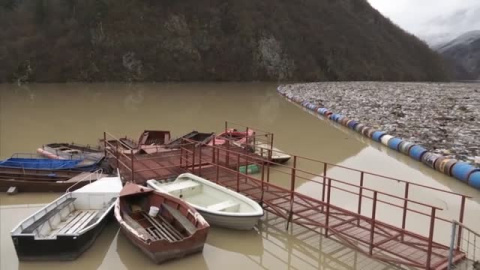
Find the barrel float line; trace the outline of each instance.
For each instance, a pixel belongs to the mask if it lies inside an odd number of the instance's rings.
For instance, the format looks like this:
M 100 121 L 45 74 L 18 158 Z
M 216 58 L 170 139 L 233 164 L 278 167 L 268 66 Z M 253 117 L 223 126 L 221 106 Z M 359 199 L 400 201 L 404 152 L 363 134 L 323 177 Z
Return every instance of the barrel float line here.
M 449 176 L 451 176 L 475 188 L 480 189 L 480 168 L 474 166 L 468 163 L 459 161 L 455 159 L 451 159 L 428 151 L 428 150 L 421 146 L 392 136 L 383 131 L 379 131 L 358 122 L 350 119 L 345 116 L 331 112 L 326 108 L 316 106 L 306 101 L 285 95 L 289 99 L 295 101 L 296 103 L 315 111 L 319 114 L 323 115 L 329 119 L 358 132 L 366 136 L 391 148 L 409 156 L 414 159 L 421 162 L 430 167 Z

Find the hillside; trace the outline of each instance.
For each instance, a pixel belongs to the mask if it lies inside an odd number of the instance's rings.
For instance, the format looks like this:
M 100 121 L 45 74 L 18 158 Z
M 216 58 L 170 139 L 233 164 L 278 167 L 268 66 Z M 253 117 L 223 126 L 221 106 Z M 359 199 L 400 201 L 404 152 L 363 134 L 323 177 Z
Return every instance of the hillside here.
M 364 0 L 303 0 L 297 1 L 275 0 L 254 1 L 212 0 L 62 0 L 0 0 L 0 82 L 11 81 L 61 82 L 66 81 L 193 81 L 216 80 L 240 81 L 263 80 L 300 80 L 313 81 L 336 80 L 354 80 L 435 81 L 448 79 L 442 60 L 423 43 L 413 36 L 404 32 L 385 18 Z
M 450 62 L 454 71 L 454 78 L 460 80 L 480 80 L 480 31 L 470 31 L 456 38 L 449 42 L 433 47 L 438 52 L 449 62 Z

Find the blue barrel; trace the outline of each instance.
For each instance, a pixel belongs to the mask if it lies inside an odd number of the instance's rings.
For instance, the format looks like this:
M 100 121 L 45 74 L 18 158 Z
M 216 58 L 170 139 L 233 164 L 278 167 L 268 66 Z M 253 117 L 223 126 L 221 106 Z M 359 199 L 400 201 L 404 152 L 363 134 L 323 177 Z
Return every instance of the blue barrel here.
M 381 137 L 387 133 L 383 131 L 375 131 L 372 135 L 372 137 L 371 138 L 376 141 L 379 142 L 380 142 Z
M 480 169 L 468 163 L 464 162 L 458 162 L 453 166 L 452 171 L 452 176 L 462 181 L 467 182 L 471 173 L 475 171 L 480 171 Z
M 468 182 L 469 185 L 478 189 L 480 189 L 480 171 L 475 171 L 470 174 Z
M 421 161 L 422 156 L 427 152 L 427 150 L 421 146 L 417 145 L 415 145 L 411 147 L 409 152 L 409 156 L 413 158 L 418 161 Z
M 333 116 L 330 118 L 334 121 L 338 121 L 337 120 L 340 116 L 341 115 L 335 113 L 331 115 Z
M 341 122 L 345 117 L 346 116 L 340 115 L 336 120 L 336 122 L 341 123 Z
M 358 124 L 358 122 L 354 120 L 352 120 L 347 123 L 349 124 L 347 124 L 350 129 L 355 129 L 355 128 Z
M 399 146 L 402 141 L 400 138 L 393 137 L 395 138 L 391 138 L 388 142 L 388 147 L 390 148 L 398 151 L 399 150 Z
M 320 114 L 324 114 L 327 110 L 326 108 L 320 108 L 316 111 Z

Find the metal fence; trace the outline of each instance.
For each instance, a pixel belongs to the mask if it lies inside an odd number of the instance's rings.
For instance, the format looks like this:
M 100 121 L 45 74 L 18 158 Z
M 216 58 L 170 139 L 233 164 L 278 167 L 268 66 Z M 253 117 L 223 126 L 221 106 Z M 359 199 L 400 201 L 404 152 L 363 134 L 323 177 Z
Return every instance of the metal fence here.
M 480 270 L 480 234 L 474 231 L 463 224 L 453 220 L 452 225 L 451 243 L 450 245 L 449 260 L 448 269 L 466 269 Z M 462 263 L 455 265 L 453 264 L 455 253 L 455 249 L 465 254 L 465 259 Z

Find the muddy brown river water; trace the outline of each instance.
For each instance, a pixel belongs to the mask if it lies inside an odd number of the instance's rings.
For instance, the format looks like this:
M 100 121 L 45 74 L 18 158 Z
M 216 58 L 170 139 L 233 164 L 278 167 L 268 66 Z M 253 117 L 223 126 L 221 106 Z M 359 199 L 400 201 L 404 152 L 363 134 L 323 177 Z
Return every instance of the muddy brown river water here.
M 469 195 L 466 210 L 465 223 L 479 232 L 480 192 L 452 178 L 447 177 L 399 153 L 390 150 L 357 134 L 310 114 L 278 95 L 275 90 L 277 85 L 265 83 L 188 83 L 184 84 L 48 84 L 23 86 L 11 85 L 0 85 L 0 158 L 7 158 L 14 153 L 30 153 L 43 144 L 51 142 L 73 142 L 95 145 L 105 130 L 118 136 L 136 137 L 145 129 L 157 129 L 170 130 L 175 137 L 193 130 L 208 131 L 221 131 L 226 120 L 264 129 L 275 133 L 275 146 L 287 152 L 322 160 L 331 163 L 368 171 Z M 157 266 L 131 245 L 119 231 L 115 222 L 111 222 L 92 247 L 77 260 L 70 262 L 18 262 L 9 234 L 10 230 L 20 221 L 61 194 L 20 194 L 14 196 L 0 195 L 0 269 L 218 269 L 387 269 L 395 267 L 368 258 L 330 239 L 324 238 L 297 225 L 291 226 L 286 230 L 284 221 L 272 214 L 267 214 L 254 231 L 241 232 L 215 228 L 211 229 L 203 253 Z M 412 191 L 411 198 L 418 199 L 442 208 L 442 217 L 458 219 L 459 200 L 451 197 L 421 189 Z M 297 191 L 313 196 L 319 196 L 319 186 L 307 180 L 296 184 Z M 398 194 L 402 192 L 398 184 L 372 179 L 370 186 Z M 357 206 L 349 196 L 332 193 L 336 205 L 349 209 Z M 408 219 L 407 229 L 423 232 L 425 223 L 418 217 L 413 216 Z M 332 167 L 327 173 L 333 177 L 345 179 L 354 177 L 351 172 Z M 448 242 L 449 226 L 437 226 L 435 233 L 438 238 Z M 398 221 L 398 213 L 380 209 L 378 214 L 380 218 Z M 271 181 L 284 186 L 288 183 L 281 173 L 272 173 Z M 321 168 L 305 164 L 307 168 L 319 173 Z

